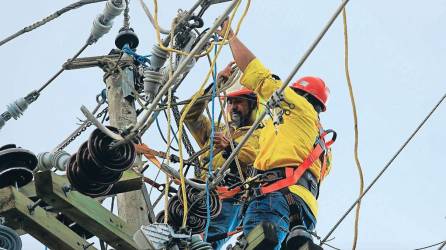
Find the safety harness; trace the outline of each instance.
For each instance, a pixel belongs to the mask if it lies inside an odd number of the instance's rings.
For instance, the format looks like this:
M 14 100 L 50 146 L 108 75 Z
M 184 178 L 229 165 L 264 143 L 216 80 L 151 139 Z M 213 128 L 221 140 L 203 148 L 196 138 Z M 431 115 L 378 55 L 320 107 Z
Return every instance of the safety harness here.
M 327 156 L 330 147 L 336 139 L 336 132 L 333 130 L 326 130 L 320 129 L 321 131 L 316 141 L 313 149 L 302 163 L 297 168 L 293 167 L 285 167 L 285 178 L 276 181 L 270 182 L 260 186 L 259 189 L 260 194 L 263 195 L 273 192 L 278 191 L 284 188 L 288 187 L 297 183 L 302 176 L 310 167 L 313 163 L 319 159 L 321 160 L 321 169 L 319 181 L 318 186 L 320 185 L 321 179 L 325 176 L 327 168 Z M 332 138 L 326 142 L 325 138 L 328 134 L 332 134 Z
M 315 141 L 313 149 L 302 163 L 297 167 L 287 167 L 280 169 L 284 171 L 284 176 L 278 176 L 273 173 L 279 169 L 273 169 L 251 177 L 249 178 L 241 185 L 229 187 L 223 186 L 217 187 L 217 191 L 219 194 L 220 199 L 232 198 L 239 193 L 245 190 L 254 190 L 254 196 L 264 195 L 273 192 L 278 191 L 298 183 L 303 174 L 308 170 L 315 161 L 321 160 L 321 170 L 318 185 L 319 186 L 327 171 L 327 155 L 332 144 L 335 142 L 337 135 L 335 131 L 330 129 L 325 130 L 318 123 L 319 130 L 319 134 Z M 332 135 L 331 139 L 327 141 L 325 137 L 330 134 Z

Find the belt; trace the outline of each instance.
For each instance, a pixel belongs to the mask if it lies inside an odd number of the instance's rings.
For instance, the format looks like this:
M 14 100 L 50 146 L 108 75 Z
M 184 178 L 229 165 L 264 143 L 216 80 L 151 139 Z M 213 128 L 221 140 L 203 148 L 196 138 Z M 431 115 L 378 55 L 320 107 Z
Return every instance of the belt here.
M 296 184 L 302 186 L 312 193 L 314 197 L 318 197 L 318 182 L 316 177 L 308 170 L 306 170 L 302 176 L 298 181 Z M 280 180 L 285 178 L 286 176 L 285 171 L 285 167 L 280 167 L 282 168 L 277 168 L 269 170 L 263 171 L 257 170 L 257 174 L 263 174 L 262 178 L 262 182 L 268 183 L 273 183 Z

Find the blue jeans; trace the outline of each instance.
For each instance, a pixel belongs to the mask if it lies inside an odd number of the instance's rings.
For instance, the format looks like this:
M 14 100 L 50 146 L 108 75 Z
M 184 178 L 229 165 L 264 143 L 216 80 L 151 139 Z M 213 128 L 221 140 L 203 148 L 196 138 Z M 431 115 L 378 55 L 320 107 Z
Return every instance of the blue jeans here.
M 277 250 L 281 249 L 281 245 L 287 235 L 290 225 L 290 208 L 284 195 L 280 192 L 273 192 L 262 196 L 261 196 L 250 201 L 247 208 L 243 222 L 243 232 L 245 236 L 249 234 L 252 229 L 264 221 L 274 224 L 276 227 L 278 239 L 278 243 L 274 249 Z M 294 226 L 297 224 L 303 224 L 308 230 L 313 230 L 315 225 L 315 219 L 302 200 L 297 195 L 293 195 L 296 205 L 293 205 L 292 212 L 300 214 L 301 221 L 297 223 L 293 222 Z
M 237 205 L 234 199 L 222 200 L 222 208 L 220 214 L 216 218 L 211 221 L 208 232 L 208 238 L 214 236 L 218 234 L 231 232 L 237 228 L 241 222 L 241 207 L 238 203 Z M 228 239 L 227 237 L 226 239 L 220 240 L 213 243 L 212 245 L 214 249 L 220 249 Z

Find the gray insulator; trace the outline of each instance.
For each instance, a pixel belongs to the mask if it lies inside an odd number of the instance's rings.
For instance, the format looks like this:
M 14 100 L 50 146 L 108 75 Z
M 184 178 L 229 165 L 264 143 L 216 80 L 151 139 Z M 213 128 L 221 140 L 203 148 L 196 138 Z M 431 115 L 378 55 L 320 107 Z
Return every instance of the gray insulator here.
M 191 239 L 191 243 L 189 247 L 190 250 L 211 250 L 213 249 L 210 243 L 206 242 L 203 241 L 199 235 L 192 235 Z
M 143 73 L 144 77 L 143 82 L 144 80 L 144 92 L 146 95 L 149 102 L 150 104 L 158 92 L 159 89 L 162 84 L 163 80 L 163 74 L 159 72 L 150 70 L 151 69 L 145 69 Z
M 65 171 L 67 165 L 71 156 L 71 155 L 64 151 L 57 151 L 55 152 L 51 152 L 53 153 L 47 152 L 41 153 L 37 155 L 38 161 L 37 169 L 38 167 L 38 169 L 43 171 L 53 169 L 51 168 L 56 168 L 56 169 L 61 171 Z
M 21 98 L 12 103 L 7 106 L 7 110 L 13 118 L 17 120 L 23 113 L 27 108 L 28 106 L 28 102 L 24 99 L 26 98 Z
M 122 2 L 124 1 L 108 0 L 110 1 L 107 1 L 105 8 L 103 12 L 103 16 L 102 23 L 108 23 L 113 19 L 121 14 L 125 8 L 126 4 Z
M 162 67 L 166 61 L 166 60 L 168 56 L 168 52 L 164 51 L 159 45 L 154 45 L 152 49 L 152 54 L 150 58 L 150 64 L 152 68 L 156 70 Z
M 105 34 L 109 32 L 112 27 L 112 22 L 104 23 L 101 22 L 103 15 L 104 14 L 100 14 L 94 21 L 89 40 L 90 45 L 91 44 L 95 42 L 101 37 Z
M 2 225 L 0 225 L 0 249 L 17 250 L 21 250 L 22 248 L 22 242 L 20 238 L 16 232 L 12 229 L 6 226 Z

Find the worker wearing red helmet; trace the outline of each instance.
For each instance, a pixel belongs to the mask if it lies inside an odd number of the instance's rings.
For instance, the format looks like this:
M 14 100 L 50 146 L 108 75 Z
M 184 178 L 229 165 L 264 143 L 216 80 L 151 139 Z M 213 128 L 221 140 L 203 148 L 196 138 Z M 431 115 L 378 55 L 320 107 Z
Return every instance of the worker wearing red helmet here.
M 312 239 L 311 234 L 315 227 L 318 210 L 317 199 L 320 182 L 330 170 L 331 153 L 329 147 L 332 142 L 326 143 L 324 139 L 326 134 L 334 131 L 324 131 L 320 125 L 319 113 L 325 111 L 329 90 L 321 78 L 308 76 L 300 79 L 285 89 L 282 95 L 278 95 L 277 91 L 283 83 L 267 69 L 263 65 L 247 47 L 229 30 L 229 42 L 235 62 L 243 74 L 241 82 L 244 86 L 255 91 L 260 98 L 267 100 L 271 97 L 276 97 L 276 105 L 270 105 L 270 115 L 273 119 L 264 120 L 259 139 L 259 152 L 253 166 L 257 171 L 260 177 L 260 184 L 251 189 L 251 196 L 243 221 L 243 231 L 246 237 L 253 228 L 262 222 L 269 222 L 275 226 L 279 242 L 274 249 L 280 249 L 282 244 L 290 249 L 298 249 L 299 246 Z M 225 22 L 220 33 L 228 28 Z M 275 118 L 278 113 L 281 119 Z
M 249 129 L 256 118 L 257 108 L 257 96 L 253 91 L 241 86 L 238 82 L 227 89 L 226 95 L 227 101 L 225 113 L 229 121 L 229 130 L 224 121 L 215 124 L 214 149 L 212 164 L 212 170 L 219 169 L 232 152 L 230 142 L 231 138 L 235 148 Z M 213 249 L 220 249 L 225 242 L 227 233 L 234 231 L 240 224 L 242 219 L 241 210 L 241 205 L 237 196 L 230 195 L 226 197 L 221 196 L 222 202 L 222 209 L 219 215 L 214 219 L 212 219 L 208 231 L 207 240 L 213 242 Z M 211 98 L 205 98 L 196 102 L 191 108 L 185 118 L 185 124 L 201 148 L 209 147 L 211 138 L 211 122 L 204 113 Z M 253 135 L 241 149 L 238 154 L 237 158 L 241 172 L 246 177 L 252 168 L 255 159 L 259 148 L 258 141 L 259 133 L 257 129 Z M 237 167 L 237 163 L 233 161 L 230 166 L 230 172 L 226 175 L 222 186 L 227 187 L 240 182 L 240 173 Z M 208 177 L 206 168 L 209 166 L 209 150 L 200 157 L 204 170 L 196 177 L 206 180 Z M 221 72 L 218 77 L 219 81 L 228 82 L 231 70 L 225 69 L 226 72 Z M 208 88 L 202 96 L 206 96 L 210 92 L 210 88 Z M 217 241 L 213 241 L 217 238 L 225 238 Z

